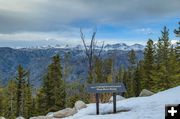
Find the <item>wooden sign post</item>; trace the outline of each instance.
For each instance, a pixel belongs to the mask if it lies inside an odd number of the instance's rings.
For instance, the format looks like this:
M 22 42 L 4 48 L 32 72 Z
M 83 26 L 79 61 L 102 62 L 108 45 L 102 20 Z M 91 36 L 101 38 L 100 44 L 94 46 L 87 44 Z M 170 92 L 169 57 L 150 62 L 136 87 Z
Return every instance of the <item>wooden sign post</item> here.
M 87 90 L 87 92 L 91 93 L 95 93 L 96 97 L 96 112 L 98 116 L 99 114 L 99 94 L 102 93 L 113 93 L 113 112 L 116 113 L 116 93 L 122 93 L 126 92 L 126 90 L 124 84 L 122 83 L 111 84 L 107 83 L 103 83 L 99 84 L 94 84 L 88 85 Z
M 96 93 L 96 114 L 99 115 L 99 95 L 100 94 Z

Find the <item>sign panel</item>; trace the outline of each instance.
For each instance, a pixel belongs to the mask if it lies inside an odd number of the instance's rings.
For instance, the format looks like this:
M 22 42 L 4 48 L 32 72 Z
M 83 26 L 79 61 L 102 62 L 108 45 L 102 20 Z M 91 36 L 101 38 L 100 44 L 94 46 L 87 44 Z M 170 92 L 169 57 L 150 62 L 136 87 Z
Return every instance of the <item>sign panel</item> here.
M 94 93 L 115 93 L 126 92 L 126 90 L 124 84 L 122 83 L 111 84 L 107 83 L 102 83 L 100 84 L 94 84 L 88 85 L 87 90 L 87 92 Z

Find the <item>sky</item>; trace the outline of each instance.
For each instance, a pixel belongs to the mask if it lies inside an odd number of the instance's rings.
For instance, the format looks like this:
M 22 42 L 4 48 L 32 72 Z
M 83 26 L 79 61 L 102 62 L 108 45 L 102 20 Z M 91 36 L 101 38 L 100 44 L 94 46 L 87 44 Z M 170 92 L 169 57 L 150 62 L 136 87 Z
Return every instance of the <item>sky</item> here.
M 85 36 L 87 44 L 91 37 L 93 31 L 96 29 L 96 40 L 100 43 L 105 42 L 105 44 L 121 43 L 134 44 L 134 43 L 145 44 L 149 38 L 153 39 L 156 42 L 161 35 L 161 31 L 165 25 L 168 27 L 171 40 L 180 40 L 174 36 L 173 30 L 178 28 L 178 23 L 180 20 L 180 0 L 0 0 L 0 47 L 31 47 L 47 45 L 53 45 L 57 44 L 62 45 L 67 45 L 65 44 L 73 45 L 82 44 L 80 36 L 80 28 L 81 28 L 86 37 Z

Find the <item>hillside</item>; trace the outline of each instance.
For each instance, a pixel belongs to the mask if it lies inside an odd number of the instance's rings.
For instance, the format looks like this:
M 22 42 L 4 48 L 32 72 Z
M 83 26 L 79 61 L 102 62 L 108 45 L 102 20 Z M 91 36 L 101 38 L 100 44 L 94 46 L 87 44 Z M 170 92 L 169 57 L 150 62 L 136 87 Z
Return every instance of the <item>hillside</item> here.
M 3 84 L 6 84 L 9 79 L 13 79 L 16 75 L 17 65 L 22 64 L 26 69 L 30 71 L 30 78 L 33 85 L 38 86 L 39 86 L 42 79 L 47 68 L 51 61 L 51 57 L 56 54 L 59 54 L 61 57 L 62 67 L 68 67 L 64 65 L 66 64 L 71 67 L 71 75 L 66 78 L 66 81 L 70 81 L 75 80 L 80 78 L 80 77 L 84 79 L 87 73 L 87 63 L 85 58 L 85 54 L 82 47 L 82 46 L 77 45 L 79 46 L 73 47 L 65 47 L 59 46 L 53 47 L 47 46 L 49 47 L 29 48 L 14 49 L 6 47 L 1 47 L 0 50 L 0 74 Z M 126 67 L 128 66 L 128 62 L 127 57 L 128 51 L 132 49 L 133 47 L 136 51 L 138 60 L 142 59 L 143 57 L 143 47 L 144 46 L 135 44 L 136 45 L 129 46 L 125 44 L 116 44 L 112 45 L 106 45 L 104 50 L 102 53 L 102 58 L 106 59 L 111 57 L 114 60 L 116 68 L 119 68 L 122 64 Z M 71 58 L 67 59 L 64 57 L 68 54 Z

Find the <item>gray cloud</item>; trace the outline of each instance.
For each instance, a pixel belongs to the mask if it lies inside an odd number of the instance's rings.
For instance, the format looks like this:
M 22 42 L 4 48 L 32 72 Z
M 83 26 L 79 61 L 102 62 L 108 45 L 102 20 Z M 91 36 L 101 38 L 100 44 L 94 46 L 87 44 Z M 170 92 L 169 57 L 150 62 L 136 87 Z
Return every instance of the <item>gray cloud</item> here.
M 0 0 L 0 33 L 8 33 L 28 31 L 29 32 L 41 32 L 56 31 L 63 30 L 67 28 L 78 27 L 82 27 L 81 22 L 89 21 L 87 22 L 93 25 L 110 24 L 121 25 L 142 23 L 143 22 L 149 22 L 159 20 L 164 18 L 173 17 L 180 17 L 180 0 L 67 0 L 12 0 Z M 85 23 L 84 26 L 89 25 Z

